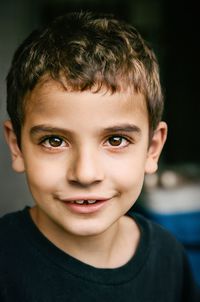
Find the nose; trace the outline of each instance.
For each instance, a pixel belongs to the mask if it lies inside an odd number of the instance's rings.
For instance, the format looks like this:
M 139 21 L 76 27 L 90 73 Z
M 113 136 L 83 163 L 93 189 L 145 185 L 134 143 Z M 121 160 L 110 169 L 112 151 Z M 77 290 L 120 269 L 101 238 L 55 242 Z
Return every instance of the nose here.
M 69 182 L 83 186 L 88 186 L 92 184 L 98 183 L 102 181 L 104 177 L 103 167 L 100 160 L 100 156 L 97 156 L 98 151 L 92 150 L 90 149 L 92 148 L 85 148 L 85 149 L 78 152 L 71 158 L 69 167 L 67 175 L 68 179 Z

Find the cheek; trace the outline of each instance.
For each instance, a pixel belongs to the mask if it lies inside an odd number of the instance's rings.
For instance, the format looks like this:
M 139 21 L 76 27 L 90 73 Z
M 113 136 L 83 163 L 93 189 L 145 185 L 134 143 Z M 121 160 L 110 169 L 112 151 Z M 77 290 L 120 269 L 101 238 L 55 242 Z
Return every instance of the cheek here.
M 112 171 L 112 178 L 113 180 L 121 191 L 129 193 L 130 192 L 137 192 L 137 194 L 139 194 L 141 190 L 143 184 L 144 178 L 144 174 L 145 160 L 142 158 L 141 160 L 141 154 L 140 157 L 131 156 L 131 154 L 128 158 L 119 160 L 118 162 L 113 163 L 111 171 Z
M 35 191 L 42 193 L 47 193 L 55 189 L 60 182 L 61 171 L 59 166 L 57 162 L 52 161 L 48 161 L 40 160 L 36 159 L 38 160 L 33 160 L 28 162 L 26 165 L 26 170 L 27 180 L 30 188 L 32 192 Z

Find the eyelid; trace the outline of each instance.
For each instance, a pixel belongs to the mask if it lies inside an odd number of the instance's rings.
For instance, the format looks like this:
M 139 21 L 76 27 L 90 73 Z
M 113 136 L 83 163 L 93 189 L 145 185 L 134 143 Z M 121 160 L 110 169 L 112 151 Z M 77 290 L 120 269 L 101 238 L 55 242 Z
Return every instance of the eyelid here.
M 118 146 L 113 146 L 110 144 L 108 144 L 108 147 L 115 149 L 125 148 L 126 147 L 130 144 L 133 144 L 134 142 L 133 138 L 131 138 L 131 137 L 124 134 L 116 133 L 118 134 L 113 134 L 108 136 L 105 140 L 105 144 L 107 143 L 109 139 L 116 137 L 118 137 L 127 141 L 127 144 L 125 146 L 121 144 Z
M 132 136 L 125 134 L 127 133 L 123 133 L 119 132 L 121 133 L 116 133 L 107 135 L 106 140 L 110 139 L 108 138 L 116 137 L 120 137 L 125 139 L 131 142 L 134 142 L 134 138 Z
M 65 145 L 69 145 L 65 138 L 61 137 L 63 136 L 57 135 L 49 134 L 51 135 L 46 135 L 42 137 L 39 141 L 39 145 L 40 143 L 43 147 L 51 149 L 57 149 L 66 147 L 67 146 L 62 146 L 54 147 L 49 144 L 49 146 L 45 146 L 45 143 L 44 145 L 45 141 L 46 141 L 52 138 L 57 138 L 61 140 L 63 144 L 64 141 Z

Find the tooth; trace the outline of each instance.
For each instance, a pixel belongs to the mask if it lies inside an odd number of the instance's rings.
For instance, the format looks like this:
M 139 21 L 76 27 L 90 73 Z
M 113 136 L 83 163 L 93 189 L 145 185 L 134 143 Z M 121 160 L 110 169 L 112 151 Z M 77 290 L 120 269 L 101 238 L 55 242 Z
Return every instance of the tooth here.
M 73 201 L 78 204 L 83 204 L 84 202 L 84 200 L 75 200 L 77 201 Z
M 97 200 L 88 200 L 88 204 L 94 204 L 96 201 Z

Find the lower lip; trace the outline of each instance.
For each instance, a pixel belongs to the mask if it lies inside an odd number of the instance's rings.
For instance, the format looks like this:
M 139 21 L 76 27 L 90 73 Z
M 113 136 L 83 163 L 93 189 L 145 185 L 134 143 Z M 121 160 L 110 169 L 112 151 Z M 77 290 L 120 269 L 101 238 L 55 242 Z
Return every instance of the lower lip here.
M 73 212 L 80 214 L 89 214 L 94 213 L 100 210 L 105 205 L 108 200 L 102 200 L 104 201 L 99 201 L 93 204 L 82 204 L 82 205 L 74 203 L 66 202 L 63 203 Z

